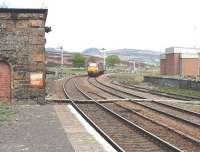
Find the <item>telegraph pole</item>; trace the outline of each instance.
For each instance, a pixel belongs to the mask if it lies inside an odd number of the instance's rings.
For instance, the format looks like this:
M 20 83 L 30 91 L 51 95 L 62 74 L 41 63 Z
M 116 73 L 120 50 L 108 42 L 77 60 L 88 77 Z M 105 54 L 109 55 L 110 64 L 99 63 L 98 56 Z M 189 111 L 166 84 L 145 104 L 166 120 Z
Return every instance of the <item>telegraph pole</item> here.
M 61 72 L 62 74 L 61 74 L 63 78 L 63 48 L 62 46 L 60 47 L 61 51 Z
M 103 51 L 104 55 L 104 69 L 106 69 L 106 49 L 104 48 L 100 49 Z
M 59 49 L 61 50 L 61 64 L 63 67 L 63 50 L 62 45 Z
M 57 48 L 60 50 L 61 55 L 61 59 L 60 70 L 59 69 L 60 72 L 58 73 L 61 73 L 57 75 L 59 75 L 61 74 L 61 77 L 63 77 L 63 62 L 64 64 L 63 55 L 63 47 L 61 46 Z M 60 76 L 59 76 L 59 77 L 60 77 Z

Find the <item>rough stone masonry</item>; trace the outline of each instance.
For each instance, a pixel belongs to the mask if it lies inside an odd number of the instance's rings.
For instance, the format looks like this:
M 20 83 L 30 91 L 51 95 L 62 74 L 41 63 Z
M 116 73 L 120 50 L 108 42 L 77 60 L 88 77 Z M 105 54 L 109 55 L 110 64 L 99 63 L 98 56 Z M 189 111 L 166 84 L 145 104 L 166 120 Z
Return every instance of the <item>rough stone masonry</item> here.
M 0 62 L 4 62 L 4 63 L 9 65 L 10 69 L 10 74 L 7 75 L 10 77 L 11 84 L 10 82 L 10 101 L 13 102 L 20 102 L 18 101 L 30 102 L 34 101 L 34 103 L 41 103 L 45 102 L 45 45 L 46 41 L 45 36 L 45 25 L 48 9 L 16 9 L 0 8 Z M 36 74 L 35 78 L 39 73 L 42 78 L 42 84 L 37 85 L 31 84 L 31 75 Z

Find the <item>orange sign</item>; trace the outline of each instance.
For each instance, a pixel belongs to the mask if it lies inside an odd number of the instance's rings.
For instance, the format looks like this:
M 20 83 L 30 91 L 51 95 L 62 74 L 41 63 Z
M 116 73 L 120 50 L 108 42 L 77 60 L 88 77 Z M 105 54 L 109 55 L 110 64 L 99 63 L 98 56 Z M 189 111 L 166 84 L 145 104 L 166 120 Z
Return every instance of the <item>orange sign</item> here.
M 33 86 L 43 87 L 44 84 L 43 79 L 43 73 L 31 73 L 30 76 L 30 84 Z

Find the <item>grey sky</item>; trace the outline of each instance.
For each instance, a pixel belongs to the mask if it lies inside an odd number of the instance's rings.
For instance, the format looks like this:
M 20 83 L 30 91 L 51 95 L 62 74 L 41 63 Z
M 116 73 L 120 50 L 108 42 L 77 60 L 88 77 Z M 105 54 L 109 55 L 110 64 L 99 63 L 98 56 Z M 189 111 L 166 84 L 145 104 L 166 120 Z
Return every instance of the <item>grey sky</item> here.
M 65 49 L 73 51 L 81 51 L 89 47 L 105 48 L 109 50 L 111 49 L 126 48 L 149 49 L 149 50 L 164 51 L 165 47 L 176 46 L 194 47 L 192 46 L 200 47 L 200 21 L 199 17 L 200 11 L 199 7 L 200 1 L 198 0 L 56 0 L 6 0 L 6 3 L 10 7 L 35 8 L 48 6 L 49 12 L 46 26 L 52 26 L 53 31 L 47 35 L 46 33 L 47 41 L 46 47 L 55 47 L 62 45 Z M 0 3 L 4 2 L 5 0 L 0 0 Z

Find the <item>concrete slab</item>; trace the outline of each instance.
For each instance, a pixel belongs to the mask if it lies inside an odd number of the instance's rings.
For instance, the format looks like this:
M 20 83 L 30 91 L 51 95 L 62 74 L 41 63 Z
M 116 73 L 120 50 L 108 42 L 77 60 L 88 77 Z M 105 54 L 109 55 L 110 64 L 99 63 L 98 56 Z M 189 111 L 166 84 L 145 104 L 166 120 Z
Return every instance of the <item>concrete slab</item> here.
M 58 119 L 53 105 L 46 105 L 42 106 L 36 105 L 24 105 L 22 106 L 15 106 L 14 108 L 16 112 L 15 119 L 7 124 L 0 127 L 0 152 L 73 152 L 74 150 L 66 135 L 64 130 L 60 123 L 59 119 Z
M 73 151 L 80 152 L 115 152 L 115 150 L 90 126 L 87 123 L 75 110 L 72 106 L 68 105 L 42 105 L 44 106 L 36 105 L 18 105 L 14 107 L 16 113 L 13 120 L 7 123 L 0 127 L 0 152 L 75 152 Z
M 105 151 L 111 152 L 115 152 L 115 150 L 88 124 L 75 110 L 71 105 L 65 106 L 67 105 L 55 105 L 54 107 L 58 117 L 59 118 L 62 125 L 75 151 L 80 152 L 107 152 Z

